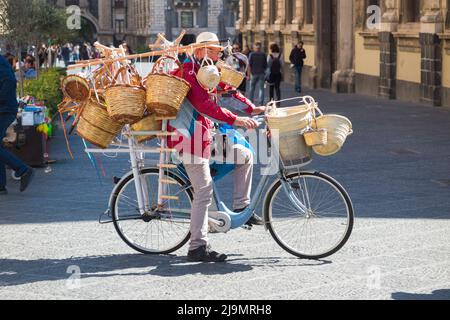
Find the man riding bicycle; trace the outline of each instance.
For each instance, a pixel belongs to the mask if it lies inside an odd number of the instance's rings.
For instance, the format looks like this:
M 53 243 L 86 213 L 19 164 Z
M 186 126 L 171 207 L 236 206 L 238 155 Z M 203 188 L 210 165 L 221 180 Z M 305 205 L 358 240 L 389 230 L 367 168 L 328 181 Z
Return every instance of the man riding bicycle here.
M 175 120 L 169 120 L 169 131 L 178 133 L 177 135 L 168 139 L 168 146 L 177 150 L 193 188 L 194 192 L 191 215 L 191 222 L 190 229 L 191 235 L 188 256 L 188 261 L 223 262 L 228 257 L 212 250 L 208 244 L 208 209 L 212 202 L 213 186 L 213 181 L 210 170 L 210 162 L 212 151 L 212 140 L 214 132 L 214 123 L 221 123 L 236 127 L 254 129 L 258 126 L 257 122 L 249 117 L 241 117 L 229 110 L 220 106 L 218 101 L 211 94 L 218 89 L 225 92 L 234 89 L 223 83 L 219 83 L 217 88 L 212 80 L 218 74 L 211 65 L 204 68 L 204 61 L 210 61 L 217 62 L 224 48 L 219 45 L 208 44 L 219 40 L 215 33 L 205 32 L 197 37 L 196 44 L 206 43 L 204 47 L 196 49 L 192 58 L 182 65 L 183 70 L 177 70 L 176 75 L 183 78 L 190 83 L 191 88 Z M 238 144 L 227 147 L 235 163 L 234 180 L 234 197 L 233 206 L 235 212 L 243 211 L 250 203 L 253 163 L 253 153 L 246 146 Z M 242 111 L 249 115 L 256 115 L 264 112 L 266 107 L 256 107 L 240 93 L 234 92 L 226 99 L 234 109 Z M 262 225 L 262 219 L 254 214 L 247 224 Z

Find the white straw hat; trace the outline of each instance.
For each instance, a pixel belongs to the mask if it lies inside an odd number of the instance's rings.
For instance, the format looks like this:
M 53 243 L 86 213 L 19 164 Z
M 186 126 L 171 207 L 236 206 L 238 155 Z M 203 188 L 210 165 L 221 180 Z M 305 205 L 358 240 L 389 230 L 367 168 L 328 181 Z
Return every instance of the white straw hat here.
M 218 42 L 219 40 L 218 36 L 215 34 L 211 32 L 203 32 L 199 34 L 196 39 L 196 44 L 200 44 L 210 42 Z M 206 46 L 211 47 L 223 49 L 223 47 L 218 44 L 211 44 Z

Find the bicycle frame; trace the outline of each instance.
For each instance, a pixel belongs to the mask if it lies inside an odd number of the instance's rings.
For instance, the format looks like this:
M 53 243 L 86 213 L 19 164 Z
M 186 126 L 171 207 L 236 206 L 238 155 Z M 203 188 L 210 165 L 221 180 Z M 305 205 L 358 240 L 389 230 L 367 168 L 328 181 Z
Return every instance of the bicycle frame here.
M 159 153 L 159 149 L 146 148 L 137 145 L 134 136 L 145 134 L 145 135 L 156 134 L 155 132 L 130 132 L 127 133 L 128 145 L 128 149 L 117 148 L 107 149 L 103 150 L 99 149 L 86 149 L 85 152 L 100 153 L 129 153 L 131 164 L 131 171 L 123 177 L 127 177 L 132 172 L 134 177 L 141 177 L 138 179 L 134 179 L 135 188 L 136 192 L 139 212 L 141 216 L 151 212 L 148 196 L 149 192 L 140 172 L 140 167 L 142 159 L 139 155 L 141 153 Z M 210 215 L 209 220 L 216 225 L 222 225 L 225 221 L 214 218 L 218 215 L 225 215 L 229 217 L 229 229 L 235 229 L 244 225 L 250 218 L 263 197 L 263 192 L 266 188 L 269 180 L 270 175 L 266 174 L 261 177 L 255 192 L 253 193 L 251 202 L 247 209 L 238 213 L 231 211 L 222 200 L 219 189 L 213 181 L 213 199 L 218 210 L 216 211 L 212 210 L 208 211 Z M 303 202 L 295 195 L 286 178 L 286 172 L 282 166 L 278 173 L 278 178 L 274 183 L 280 180 L 284 191 L 295 207 L 302 213 L 307 214 L 309 201 L 307 191 L 304 187 L 305 192 Z M 171 215 L 172 213 L 190 214 L 192 208 L 170 208 Z M 182 175 L 186 177 L 186 189 L 191 188 L 188 177 L 179 169 L 169 171 L 177 175 Z M 161 202 L 158 198 L 158 210 L 164 211 L 164 205 L 167 201 Z M 269 162 L 268 167 L 272 166 L 274 160 L 272 156 Z M 112 199 L 109 200 L 109 207 L 111 209 Z M 161 194 L 161 190 L 158 190 L 158 194 Z M 160 174 L 159 178 L 161 178 L 161 169 Z

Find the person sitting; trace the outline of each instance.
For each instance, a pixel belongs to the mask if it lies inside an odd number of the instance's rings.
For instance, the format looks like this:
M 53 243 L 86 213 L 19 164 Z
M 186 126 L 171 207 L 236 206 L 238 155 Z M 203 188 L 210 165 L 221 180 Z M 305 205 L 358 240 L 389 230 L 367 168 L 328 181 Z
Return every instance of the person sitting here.
M 224 262 L 228 256 L 213 251 L 208 244 L 208 210 L 211 203 L 213 191 L 213 182 L 210 169 L 211 149 L 211 142 L 213 134 L 214 123 L 225 123 L 232 126 L 253 129 L 257 127 L 257 122 L 248 117 L 239 117 L 232 112 L 219 106 L 210 94 L 212 88 L 206 87 L 198 73 L 202 68 L 202 62 L 207 58 L 217 62 L 223 48 L 219 45 L 209 44 L 218 40 L 217 34 L 204 32 L 198 35 L 196 42 L 198 44 L 205 43 L 205 47 L 195 49 L 193 58 L 181 66 L 175 73 L 178 77 L 182 77 L 192 86 L 175 120 L 170 120 L 168 128 L 170 132 L 177 132 L 176 136 L 168 138 L 168 147 L 176 149 L 194 190 L 194 196 L 191 212 L 191 235 L 188 256 L 188 261 L 215 262 Z M 250 203 L 250 193 L 252 180 L 253 160 L 253 153 L 249 150 L 240 146 L 235 146 L 232 151 L 236 160 L 236 168 L 234 176 L 234 208 L 236 212 L 244 210 Z M 247 115 L 264 113 L 265 107 L 256 107 L 241 94 L 236 92 L 232 95 L 245 110 Z M 253 216 L 250 222 L 261 222 L 261 218 Z M 217 83 L 226 91 L 226 84 L 220 83 L 220 74 Z

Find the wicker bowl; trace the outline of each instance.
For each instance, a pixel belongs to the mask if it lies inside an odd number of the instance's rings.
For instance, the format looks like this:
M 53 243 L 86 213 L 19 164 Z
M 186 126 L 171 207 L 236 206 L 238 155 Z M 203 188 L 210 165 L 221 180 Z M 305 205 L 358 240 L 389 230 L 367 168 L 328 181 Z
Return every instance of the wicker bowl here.
M 89 100 L 91 94 L 90 90 L 90 86 L 88 80 L 79 76 L 73 75 L 69 75 L 64 78 L 61 83 L 61 88 L 65 97 L 75 102 L 83 103 Z

